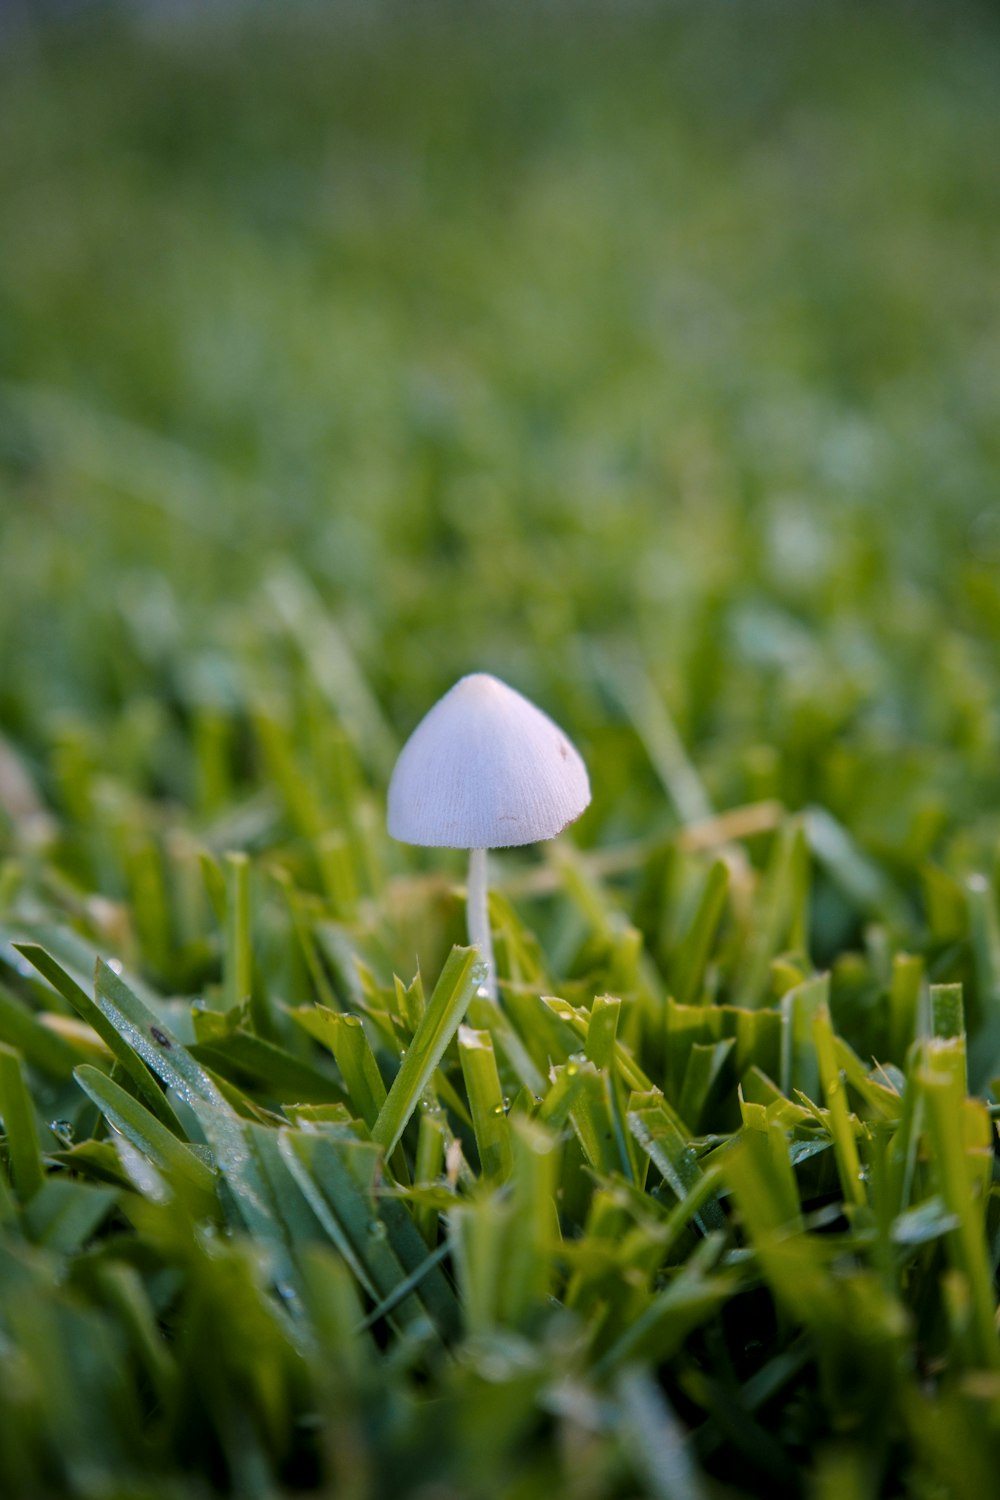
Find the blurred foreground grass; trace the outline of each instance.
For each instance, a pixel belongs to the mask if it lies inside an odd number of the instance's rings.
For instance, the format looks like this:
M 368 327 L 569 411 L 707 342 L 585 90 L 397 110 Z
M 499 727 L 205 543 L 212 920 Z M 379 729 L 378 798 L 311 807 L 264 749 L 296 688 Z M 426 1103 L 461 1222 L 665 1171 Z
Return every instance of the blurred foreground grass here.
M 10 33 L 0 72 L 0 837 L 0 1118 L 0 1478 L 9 1495 L 471 1496 L 984 1495 L 1000 1458 L 994 1098 L 1000 1067 L 1000 668 L 998 25 L 986 8 L 710 6 L 656 10 L 360 9 L 127 25 L 88 10 L 56 29 Z M 384 833 L 385 782 L 401 738 L 457 674 L 493 670 L 553 712 L 586 753 L 596 800 L 570 841 L 498 858 L 493 908 L 504 1000 L 499 1016 L 474 999 L 456 857 L 393 847 Z

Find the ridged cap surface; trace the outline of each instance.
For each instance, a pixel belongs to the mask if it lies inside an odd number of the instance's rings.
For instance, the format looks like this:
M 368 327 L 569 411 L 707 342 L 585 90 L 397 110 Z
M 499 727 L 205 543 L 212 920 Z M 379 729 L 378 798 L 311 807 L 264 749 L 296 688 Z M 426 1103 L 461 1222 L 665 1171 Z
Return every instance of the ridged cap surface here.
M 515 846 L 552 838 L 582 813 L 590 801 L 589 777 L 581 757 L 560 728 L 530 701 L 490 674 L 475 674 L 462 678 L 425 716 L 402 749 L 391 779 L 388 796 L 388 829 L 393 838 L 412 844 L 470 849 Z

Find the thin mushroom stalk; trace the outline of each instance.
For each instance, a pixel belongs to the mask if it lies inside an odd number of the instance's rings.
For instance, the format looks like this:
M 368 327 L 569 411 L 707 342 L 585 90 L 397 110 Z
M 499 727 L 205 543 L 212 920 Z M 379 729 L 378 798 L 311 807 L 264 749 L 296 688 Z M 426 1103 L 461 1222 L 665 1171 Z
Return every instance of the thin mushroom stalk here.
M 478 948 L 488 973 L 482 990 L 496 1002 L 498 991 L 488 911 L 487 852 L 491 849 L 525 845 L 553 838 L 584 812 L 590 801 L 589 777 L 580 755 L 559 726 L 532 703 L 495 677 L 480 673 L 462 678 L 424 717 L 405 744 L 393 772 L 388 793 L 388 830 L 393 838 L 412 844 L 469 850 L 467 917 L 470 942 Z
M 486 970 L 484 981 L 478 992 L 494 1002 L 498 1000 L 497 983 L 488 905 L 488 852 L 485 848 L 470 849 L 467 888 L 467 925 L 470 944 L 478 949 Z

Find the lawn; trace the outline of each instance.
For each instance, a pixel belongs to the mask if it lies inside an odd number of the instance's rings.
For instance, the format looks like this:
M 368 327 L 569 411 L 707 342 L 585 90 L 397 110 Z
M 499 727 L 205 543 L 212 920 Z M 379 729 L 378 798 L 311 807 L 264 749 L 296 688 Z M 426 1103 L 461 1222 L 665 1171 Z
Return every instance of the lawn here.
M 0 31 L 0 1486 L 6 1500 L 396 1500 L 983 1499 L 1000 1466 L 1000 1178 L 996 1158 L 1000 1079 L 1000 19 L 984 4 L 434 4 L 55 8 L 45 21 L 24 7 Z M 466 931 L 464 856 L 394 843 L 384 823 L 395 756 L 421 717 L 460 675 L 491 671 L 554 716 L 587 761 L 593 804 L 558 840 L 490 856 L 499 1006 L 484 997 Z

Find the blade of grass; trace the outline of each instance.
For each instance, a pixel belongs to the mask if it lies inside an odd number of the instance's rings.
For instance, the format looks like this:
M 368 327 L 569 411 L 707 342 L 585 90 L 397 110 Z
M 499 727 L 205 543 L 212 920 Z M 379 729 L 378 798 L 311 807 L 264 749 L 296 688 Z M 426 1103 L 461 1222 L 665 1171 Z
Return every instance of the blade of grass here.
M 712 864 L 707 874 L 699 903 L 688 929 L 672 956 L 670 970 L 674 997 L 680 1004 L 693 1004 L 703 983 L 707 960 L 724 913 L 729 890 L 730 873 L 728 864 L 720 858 Z
M 700 1477 L 684 1430 L 650 1373 L 637 1367 L 628 1367 L 619 1373 L 615 1387 L 620 1410 L 619 1429 L 622 1445 L 651 1500 L 705 1500 L 706 1491 Z
M 920 1083 L 927 1102 L 928 1131 L 934 1150 L 934 1164 L 939 1193 L 949 1213 L 955 1217 L 958 1225 L 949 1237 L 954 1264 L 965 1280 L 970 1304 L 969 1345 L 974 1361 L 985 1369 L 1000 1370 L 1000 1343 L 997 1336 L 995 1292 L 983 1226 L 982 1205 L 970 1194 L 970 1173 L 962 1135 L 964 1090 L 952 1071 L 942 1072 L 934 1067 L 936 1049 L 930 1044 L 927 1065 L 920 1074 Z M 988 1147 L 994 1133 L 986 1117 L 985 1140 Z
M 28 1066 L 54 1079 L 67 1079 L 81 1058 L 79 1051 L 54 1029 L 43 1023 L 39 1016 L 15 996 L 0 987 L 0 1041 L 13 1047 L 20 1052 Z
M 860 1207 L 867 1202 L 857 1145 L 845 1094 L 844 1081 L 839 1067 L 828 1006 L 820 1003 L 813 1020 L 813 1030 L 819 1074 L 830 1122 L 830 1126 L 842 1189 L 845 1201 Z
M 633 1095 L 627 1117 L 628 1128 L 679 1200 L 683 1202 L 700 1183 L 702 1171 L 683 1126 L 660 1095 Z M 725 1218 L 717 1199 L 711 1197 L 695 1217 L 702 1233 L 725 1227 Z
M 390 1155 L 395 1148 L 419 1101 L 421 1095 L 455 1034 L 481 979 L 482 964 L 475 948 L 455 947 L 447 961 L 373 1129 L 372 1138 Z
M 189 1103 L 199 1100 L 228 1113 L 229 1107 L 216 1084 L 173 1035 L 167 1023 L 152 1012 L 111 967 L 98 959 L 95 980 L 97 1005 L 103 1017 L 132 1054 L 137 1057 L 168 1086 Z
M 270 1017 L 261 994 L 254 992 L 251 921 L 250 860 L 244 852 L 230 851 L 224 857 L 226 900 L 226 914 L 223 956 L 223 988 L 226 999 L 226 1009 L 234 1009 L 249 1000 L 255 1029 L 262 1037 L 271 1035 Z
M 21 1203 L 28 1203 L 42 1187 L 45 1175 L 34 1108 L 30 1092 L 25 1081 L 19 1054 L 6 1045 L 0 1044 L 0 1115 L 2 1115 L 15 1191 Z
M 24 1210 L 24 1223 L 27 1234 L 36 1243 L 66 1256 L 78 1253 L 112 1211 L 119 1198 L 118 1190 L 55 1176 L 47 1179 Z
M 894 955 L 892 977 L 889 992 L 888 1055 L 891 1060 L 902 1064 L 908 1048 L 917 1035 L 920 996 L 924 973 L 924 962 L 921 956 L 901 953 Z
M 121 1031 L 54 958 L 43 948 L 35 944 L 24 943 L 15 945 L 20 952 L 103 1040 L 121 1066 L 126 1070 L 145 1104 L 167 1128 L 180 1138 L 184 1132 L 176 1115 L 142 1058 L 123 1036 Z
M 511 1219 L 517 1230 L 509 1238 L 503 1264 L 501 1300 L 505 1321 L 516 1327 L 526 1323 L 545 1305 L 553 1281 L 559 1236 L 559 1226 L 555 1194 L 558 1177 L 560 1145 L 558 1137 L 537 1122 L 520 1117 L 510 1122 L 514 1169 L 512 1176 Z
M 387 1098 L 387 1091 L 366 1033 L 362 1019 L 358 1016 L 316 1005 L 297 1008 L 291 1013 L 297 1023 L 331 1052 L 343 1077 L 351 1103 L 356 1113 L 372 1129 Z
M 174 1183 L 179 1178 L 188 1190 L 188 1201 L 202 1213 L 217 1214 L 216 1175 L 189 1147 L 179 1140 L 138 1101 L 106 1075 L 90 1065 L 82 1065 L 75 1070 L 76 1081 L 98 1107 L 115 1130 L 122 1134 Z
M 459 1054 L 471 1111 L 482 1176 L 487 1181 L 502 1182 L 509 1176 L 512 1160 L 510 1137 L 504 1099 L 491 1038 L 488 1032 L 461 1025 L 458 1032 Z

